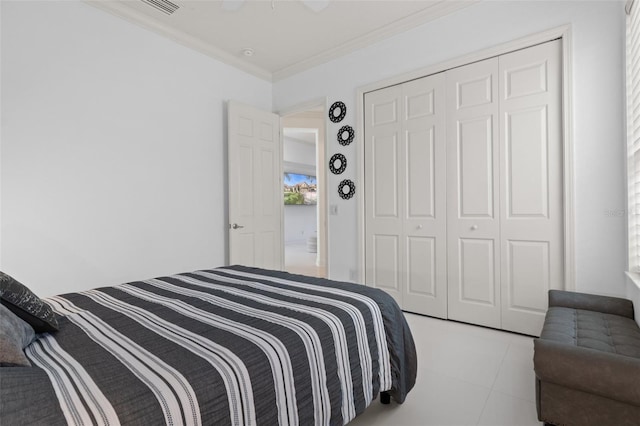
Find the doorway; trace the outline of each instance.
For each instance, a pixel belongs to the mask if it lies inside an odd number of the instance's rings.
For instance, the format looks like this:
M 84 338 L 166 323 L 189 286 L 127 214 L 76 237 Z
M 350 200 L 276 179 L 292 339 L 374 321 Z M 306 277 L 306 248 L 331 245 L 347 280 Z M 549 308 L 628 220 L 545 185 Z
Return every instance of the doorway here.
M 325 182 L 325 105 L 323 103 L 316 106 L 310 106 L 282 116 L 281 121 L 283 144 L 283 160 L 284 206 L 283 221 L 284 269 L 288 272 L 318 277 L 327 277 L 326 249 L 327 245 L 326 187 Z

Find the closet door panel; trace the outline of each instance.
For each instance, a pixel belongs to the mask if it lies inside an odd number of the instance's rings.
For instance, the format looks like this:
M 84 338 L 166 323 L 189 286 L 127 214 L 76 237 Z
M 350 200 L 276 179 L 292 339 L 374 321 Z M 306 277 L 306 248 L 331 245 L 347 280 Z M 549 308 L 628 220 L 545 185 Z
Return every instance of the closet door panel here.
M 506 292 L 510 296 L 509 305 L 510 309 L 518 309 L 526 311 L 533 309 L 543 311 L 547 310 L 547 295 L 542 289 L 550 287 L 550 273 L 551 265 L 550 258 L 549 243 L 544 241 L 517 241 L 509 240 L 506 244 L 505 262 L 506 270 L 505 279 L 509 286 Z
M 373 169 L 373 185 L 374 207 L 372 213 L 374 217 L 379 218 L 400 219 L 399 210 L 399 186 L 398 153 L 399 149 L 398 142 L 398 131 L 391 134 L 382 134 L 371 138 L 371 150 Z
M 459 275 L 459 297 L 462 302 L 477 305 L 483 305 L 492 308 L 497 305 L 495 289 L 496 271 L 495 267 L 496 261 L 494 257 L 495 249 L 495 239 L 459 238 L 459 264 L 460 268 Z
M 446 79 L 447 112 L 446 116 L 447 138 L 447 212 L 448 280 L 449 284 L 448 299 L 449 318 L 461 321 L 499 328 L 501 323 L 500 300 L 500 249 L 499 236 L 500 226 L 498 193 L 499 189 L 498 163 L 499 159 L 498 130 L 498 62 L 497 57 L 447 71 Z
M 436 253 L 436 239 L 428 237 L 408 237 L 406 241 L 407 245 L 406 269 L 407 273 L 407 286 L 406 293 L 412 296 L 425 296 L 431 298 L 437 297 L 436 263 L 438 259 Z
M 547 106 L 536 106 L 505 113 L 505 134 L 506 138 L 504 142 L 506 169 L 504 195 L 506 199 L 506 218 L 549 218 L 549 154 L 547 124 Z
M 375 287 L 380 288 L 392 294 L 401 294 L 401 275 L 399 267 L 401 263 L 399 237 L 396 235 L 386 235 L 379 233 L 372 237 L 373 244 L 372 247 L 372 255 L 374 268 L 373 283 Z
M 435 128 L 433 126 L 423 131 L 407 132 L 407 148 L 406 163 L 407 185 L 407 217 L 414 219 L 433 219 L 436 217 L 435 212 L 436 205 L 435 170 L 436 155 L 435 148 Z
M 500 90 L 500 109 L 502 114 L 500 175 L 501 179 L 501 247 L 505 254 L 502 264 L 502 321 L 504 329 L 539 336 L 547 306 L 548 289 L 564 289 L 563 248 L 562 154 L 561 101 L 561 41 L 557 40 L 500 56 L 500 72 L 503 78 Z
M 457 201 L 460 218 L 494 218 L 494 153 L 493 116 L 485 116 L 478 118 L 459 120 L 457 126 L 456 168 L 458 172 Z
M 365 95 L 365 235 L 366 250 L 365 255 L 365 284 L 382 289 L 390 294 L 403 307 L 402 297 L 404 284 L 404 275 L 401 269 L 404 265 L 405 251 L 403 234 L 403 191 L 401 190 L 404 178 L 402 170 L 403 151 L 403 130 L 402 121 L 403 111 L 400 85 L 370 93 Z
M 446 155 L 445 120 L 444 73 L 440 73 L 402 84 L 402 97 L 404 109 L 403 124 L 403 156 L 402 169 L 404 174 L 403 193 L 403 233 L 405 252 L 403 299 L 403 309 L 410 311 L 443 318 L 447 318 L 446 221 L 446 164 L 443 160 Z

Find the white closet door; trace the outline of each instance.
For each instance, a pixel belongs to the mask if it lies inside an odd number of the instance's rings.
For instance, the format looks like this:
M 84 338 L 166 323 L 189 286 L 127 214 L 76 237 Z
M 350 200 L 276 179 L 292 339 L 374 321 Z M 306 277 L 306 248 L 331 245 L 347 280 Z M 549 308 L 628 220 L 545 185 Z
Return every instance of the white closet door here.
M 557 40 L 501 56 L 499 60 L 502 80 L 500 85 L 501 141 L 500 168 L 501 186 L 500 209 L 501 213 L 502 283 L 502 328 L 532 335 L 539 335 L 547 307 L 547 293 L 549 289 L 563 288 L 562 133 L 561 124 L 561 41 Z
M 409 311 L 443 318 L 447 317 L 446 226 L 446 164 L 442 159 L 446 158 L 444 76 L 444 72 L 403 84 L 402 95 L 404 110 L 401 171 L 402 169 L 405 181 L 400 188 L 404 188 L 403 229 L 402 240 L 404 245 L 403 290 L 403 309 Z
M 395 86 L 365 94 L 365 203 L 366 219 L 365 240 L 366 245 L 365 264 L 365 283 L 386 291 L 402 306 L 402 277 L 401 268 L 403 263 L 401 238 L 403 227 L 401 210 L 402 206 L 400 181 L 404 177 L 399 169 L 401 154 L 400 149 L 402 134 L 401 120 L 403 113 L 401 98 L 402 86 Z
M 365 98 L 365 141 L 366 255 L 366 283 L 391 293 L 404 310 L 445 318 L 447 314 L 446 251 L 446 164 L 441 160 L 446 155 L 444 131 L 445 100 L 444 95 L 444 74 L 441 73 L 367 94 Z
M 448 71 L 446 77 L 447 103 L 447 195 L 448 304 L 449 318 L 496 328 L 501 327 L 500 262 L 499 172 L 498 87 L 498 58 L 493 58 Z

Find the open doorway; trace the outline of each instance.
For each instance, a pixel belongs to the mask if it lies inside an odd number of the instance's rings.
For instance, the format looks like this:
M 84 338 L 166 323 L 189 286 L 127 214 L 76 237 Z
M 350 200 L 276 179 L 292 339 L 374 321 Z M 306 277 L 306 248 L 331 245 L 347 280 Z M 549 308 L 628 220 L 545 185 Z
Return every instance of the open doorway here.
M 327 233 L 325 169 L 325 140 L 324 105 L 322 104 L 282 116 L 284 191 L 283 239 L 284 243 L 284 269 L 288 272 L 320 277 L 327 277 L 326 251 Z

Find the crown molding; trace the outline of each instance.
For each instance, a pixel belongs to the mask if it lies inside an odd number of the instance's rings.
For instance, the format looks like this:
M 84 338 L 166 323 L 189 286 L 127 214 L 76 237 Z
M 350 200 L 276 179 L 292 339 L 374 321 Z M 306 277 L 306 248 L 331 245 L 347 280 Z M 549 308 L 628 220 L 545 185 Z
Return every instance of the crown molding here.
M 175 29 L 163 23 L 154 20 L 148 16 L 134 9 L 125 6 L 121 3 L 116 1 L 102 0 L 83 0 L 83 2 L 104 11 L 168 38 L 186 47 L 193 49 L 233 67 L 237 68 L 261 79 L 272 82 L 272 75 L 269 71 L 245 61 L 196 37 Z
M 308 59 L 300 61 L 294 64 L 273 72 L 273 81 L 276 82 L 332 60 L 390 37 L 396 35 L 437 19 L 446 15 L 452 14 L 479 2 L 483 0 L 460 0 L 452 1 L 444 0 L 436 4 L 419 12 L 396 21 L 371 32 L 363 36 L 353 39 L 334 48 L 327 50 Z

